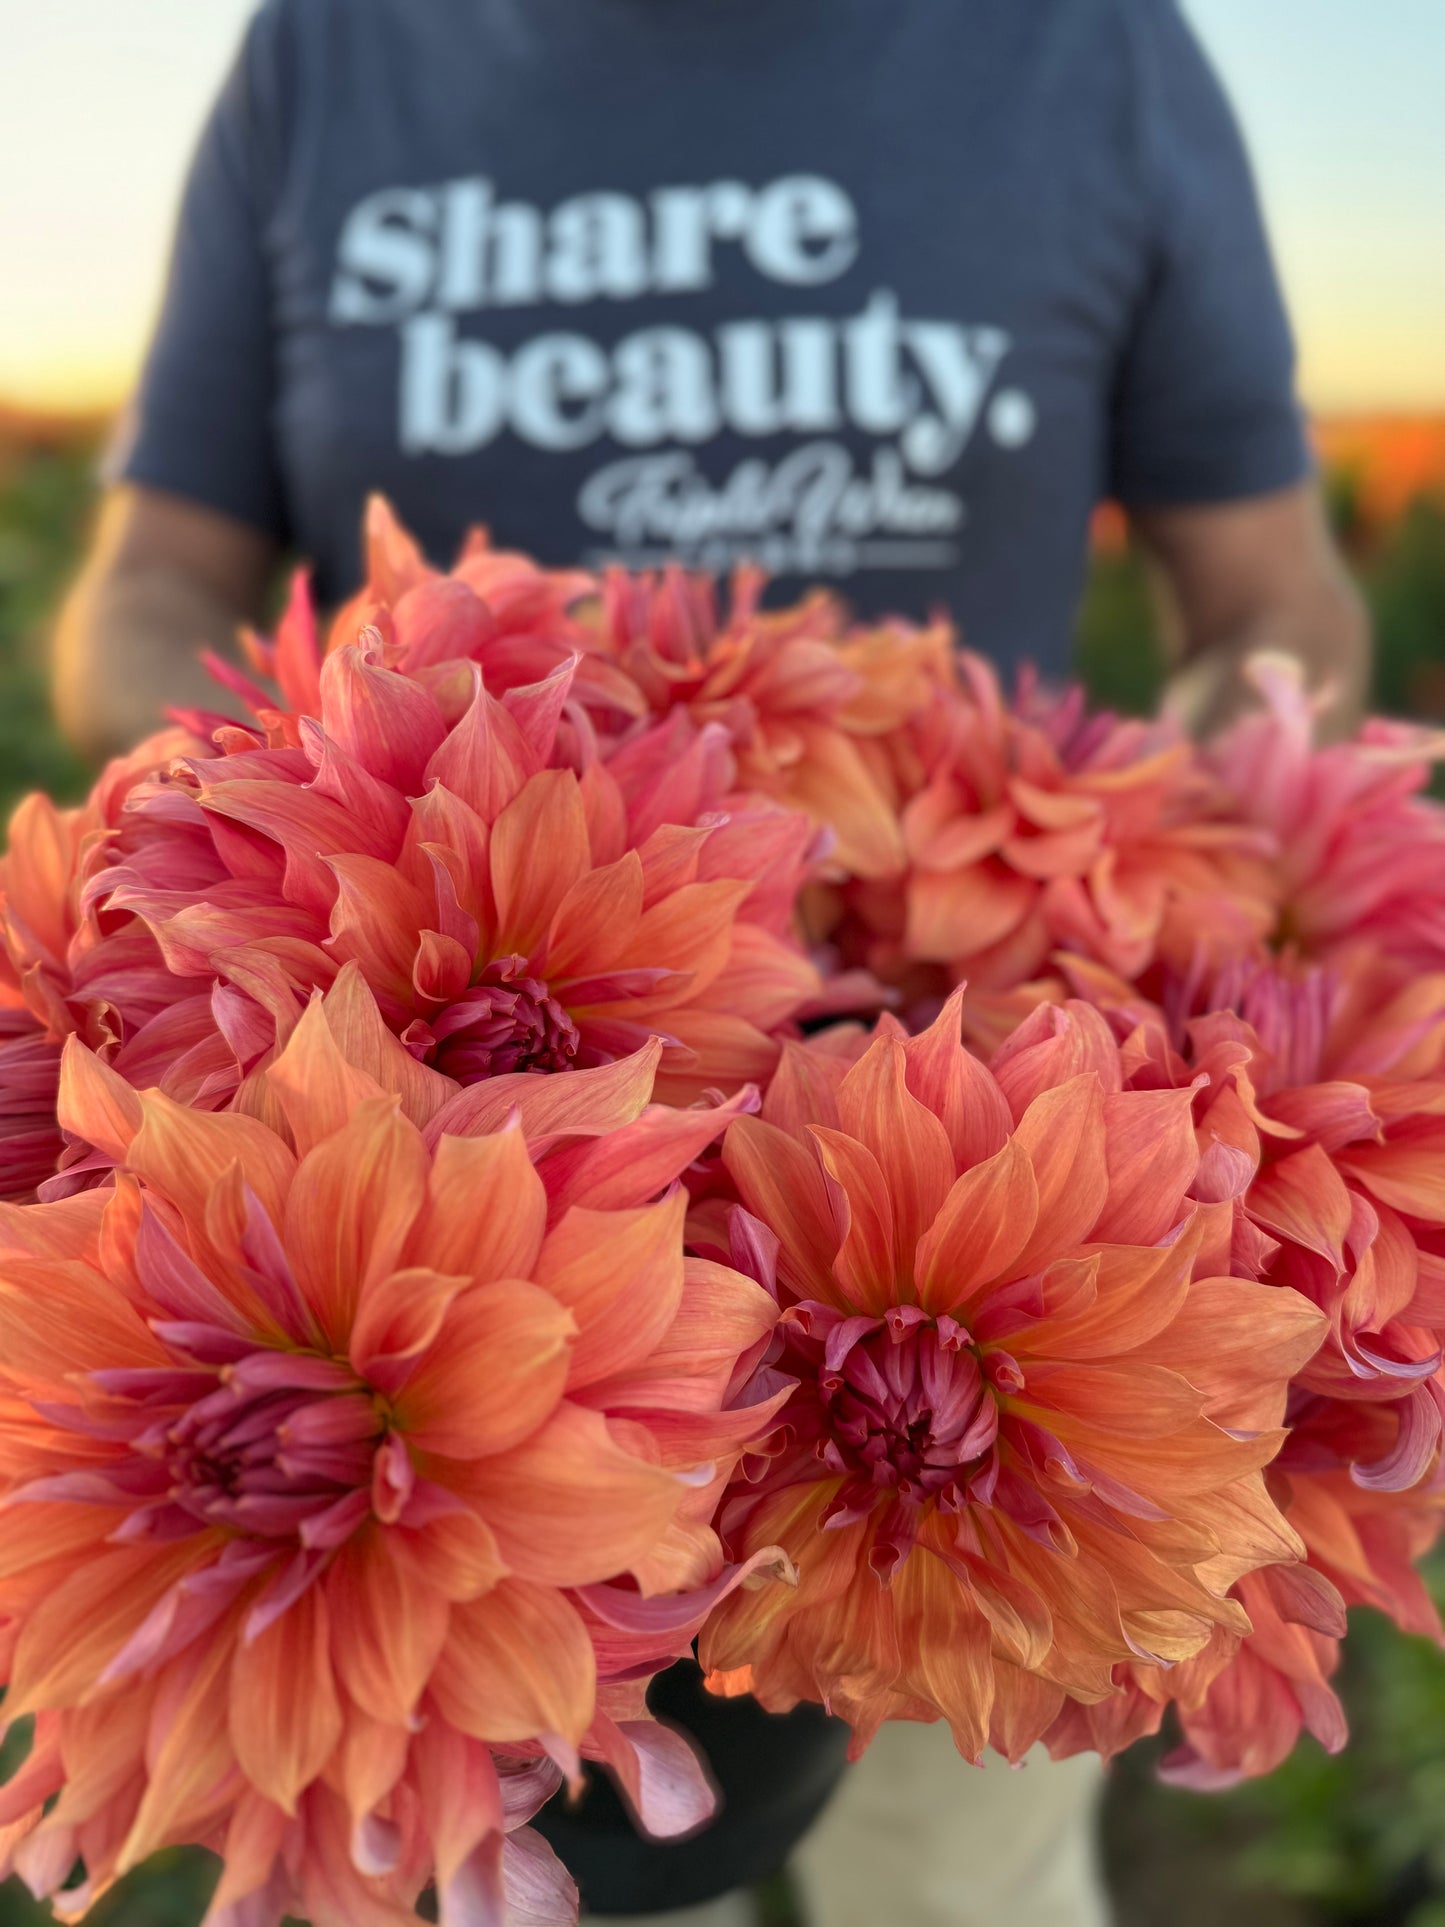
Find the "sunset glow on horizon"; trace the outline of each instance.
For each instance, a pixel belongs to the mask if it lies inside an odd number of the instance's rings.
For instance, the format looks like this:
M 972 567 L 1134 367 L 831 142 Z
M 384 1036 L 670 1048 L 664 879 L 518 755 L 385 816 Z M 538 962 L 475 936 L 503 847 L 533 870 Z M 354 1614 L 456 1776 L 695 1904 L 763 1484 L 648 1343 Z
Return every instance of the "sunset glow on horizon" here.
M 1185 0 L 1185 5 L 1226 79 L 1250 140 L 1299 337 L 1305 398 L 1323 411 L 1445 409 L 1445 118 L 1438 110 L 1438 76 L 1445 68 L 1445 7 L 1440 0 L 1393 0 L 1388 27 L 1352 0 Z M 253 6 L 247 0 L 49 0 L 43 9 L 0 0 L 10 14 L 0 86 L 0 255 L 7 268 L 0 312 L 0 400 L 36 409 L 95 409 L 117 404 L 133 380 L 156 309 L 175 204 L 187 154 Z

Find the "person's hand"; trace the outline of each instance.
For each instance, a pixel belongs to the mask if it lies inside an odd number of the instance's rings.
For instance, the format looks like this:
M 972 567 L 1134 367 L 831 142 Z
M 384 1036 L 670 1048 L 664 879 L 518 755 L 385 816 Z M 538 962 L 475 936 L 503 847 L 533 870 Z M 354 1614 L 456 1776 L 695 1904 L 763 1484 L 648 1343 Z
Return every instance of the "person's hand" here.
M 1267 651 L 1289 654 L 1303 665 L 1308 688 L 1323 698 L 1319 732 L 1322 741 L 1350 733 L 1362 715 L 1370 686 L 1371 644 L 1365 609 L 1329 532 L 1318 487 L 1312 482 L 1278 494 L 1231 504 L 1138 511 L 1132 519 L 1145 545 L 1163 573 L 1181 661 L 1166 691 L 1163 709 L 1196 735 L 1213 734 L 1259 700 L 1245 673 L 1250 660 Z

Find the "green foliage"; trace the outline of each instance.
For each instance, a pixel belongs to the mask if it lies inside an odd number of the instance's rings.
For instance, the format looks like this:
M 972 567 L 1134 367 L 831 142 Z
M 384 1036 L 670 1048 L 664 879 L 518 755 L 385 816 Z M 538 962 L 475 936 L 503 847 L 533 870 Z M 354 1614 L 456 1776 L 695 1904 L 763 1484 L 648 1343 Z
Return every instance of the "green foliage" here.
M 1159 633 L 1158 613 L 1146 571 L 1134 553 L 1100 554 L 1093 563 L 1078 617 L 1073 666 L 1096 702 L 1107 708 L 1129 714 L 1148 715 L 1157 705 L 1166 677 L 1166 657 Z
M 1376 686 L 1381 707 L 1396 715 L 1445 717 L 1445 500 L 1418 498 L 1405 512 L 1390 542 L 1366 573 L 1366 591 L 1373 615 L 1377 638 Z
M 45 452 L 22 462 L 7 486 L 0 490 L 0 824 L 7 820 L 16 799 L 37 787 L 67 801 L 83 794 L 90 775 L 85 765 L 58 739 L 50 712 L 43 644 L 44 626 L 77 559 L 93 502 L 93 458 L 85 451 Z

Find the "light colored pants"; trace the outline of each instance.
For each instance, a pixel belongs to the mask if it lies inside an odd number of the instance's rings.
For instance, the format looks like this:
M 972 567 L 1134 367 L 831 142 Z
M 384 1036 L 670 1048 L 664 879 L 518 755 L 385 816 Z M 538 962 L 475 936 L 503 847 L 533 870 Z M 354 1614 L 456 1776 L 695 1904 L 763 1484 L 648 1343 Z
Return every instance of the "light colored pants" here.
M 1104 1772 L 1093 1755 L 1055 1764 L 1039 1749 L 1016 1771 L 990 1753 L 983 1769 L 969 1767 L 957 1757 L 946 1723 L 885 1725 L 861 1763 L 850 1770 L 828 1809 L 797 1851 L 793 1865 L 809 1927 L 1107 1927 L 1110 1917 L 1098 1870 L 1096 1825 Z M 734 1893 L 699 1909 L 611 1922 L 611 1927 L 755 1927 L 756 1914 L 749 1896 Z

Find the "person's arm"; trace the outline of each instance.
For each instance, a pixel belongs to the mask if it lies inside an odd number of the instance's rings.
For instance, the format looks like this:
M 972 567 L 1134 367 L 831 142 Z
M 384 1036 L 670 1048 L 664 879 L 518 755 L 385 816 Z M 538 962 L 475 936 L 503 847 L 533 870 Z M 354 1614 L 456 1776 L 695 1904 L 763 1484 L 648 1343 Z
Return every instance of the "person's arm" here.
M 1267 495 L 1235 502 L 1136 511 L 1133 526 L 1163 576 L 1179 659 L 1164 705 L 1193 732 L 1206 734 L 1229 721 L 1254 698 L 1242 673 L 1250 657 L 1262 650 L 1286 651 L 1303 661 L 1311 688 L 1330 692 L 1332 701 L 1322 724 L 1325 733 L 1345 733 L 1359 720 L 1368 692 L 1371 655 L 1369 626 L 1363 603 L 1332 540 L 1318 485 L 1311 481 Z
M 1346 727 L 1364 702 L 1370 650 L 1362 608 L 1332 543 L 1296 396 L 1292 338 L 1245 149 L 1229 104 L 1175 0 L 1135 0 L 1122 13 L 1132 27 L 1137 109 L 1137 167 L 1144 248 L 1139 292 L 1118 363 L 1110 424 L 1108 489 L 1122 502 L 1164 580 L 1181 660 L 1169 703 L 1192 727 L 1208 731 L 1249 699 L 1240 671 L 1250 655 L 1265 648 L 1300 656 L 1314 685 L 1335 687 L 1334 728 Z
M 60 620 L 54 660 L 54 699 L 64 731 L 85 751 L 100 754 L 124 749 L 156 726 L 166 705 L 226 706 L 195 657 L 203 647 L 230 650 L 238 623 L 256 618 L 278 556 L 290 537 L 287 495 L 277 445 L 276 320 L 271 258 L 271 229 L 287 176 L 290 0 L 267 0 L 255 17 L 201 138 L 182 199 L 162 311 L 135 399 L 107 467 L 114 486 L 105 501 L 93 550 Z
M 279 554 L 277 542 L 249 524 L 182 497 L 134 484 L 115 487 L 105 498 L 91 555 L 62 609 L 54 639 L 53 688 L 57 716 L 64 733 L 76 747 L 97 760 L 124 751 L 160 724 L 166 708 L 174 706 L 227 710 L 235 706 L 197 659 L 202 648 L 231 656 L 240 624 L 257 621 Z

